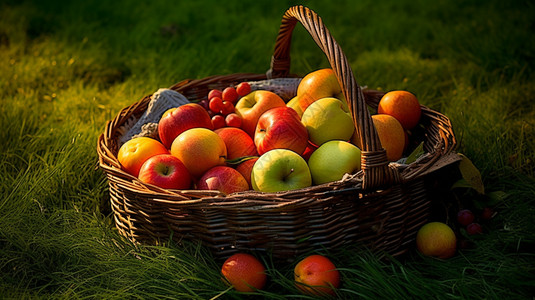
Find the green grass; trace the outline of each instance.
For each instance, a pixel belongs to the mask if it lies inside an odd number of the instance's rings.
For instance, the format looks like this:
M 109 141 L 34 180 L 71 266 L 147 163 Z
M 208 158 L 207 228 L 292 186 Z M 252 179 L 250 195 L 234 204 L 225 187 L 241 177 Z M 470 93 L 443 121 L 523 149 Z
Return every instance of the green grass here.
M 120 109 L 163 87 L 168 87 L 183 79 L 242 72 L 262 73 L 267 71 L 283 11 L 301 1 L 214 1 L 206 2 L 184 1 L 8 1 L 0 2 L 0 174 L 0 298 L 159 298 L 243 298 L 220 281 L 218 263 L 199 243 L 167 244 L 160 246 L 135 246 L 125 241 L 114 228 L 105 174 L 97 167 L 96 141 L 104 126 Z M 459 151 L 467 155 L 481 171 L 487 192 L 504 191 L 505 198 L 494 205 L 499 214 L 485 225 L 485 234 L 469 238 L 471 245 L 447 261 L 421 257 L 415 250 L 403 257 L 384 262 L 368 251 L 341 249 L 327 253 L 341 270 L 343 284 L 337 293 L 341 298 L 378 299 L 531 299 L 535 293 L 534 235 L 535 191 L 535 112 L 533 104 L 535 91 L 535 7 L 530 1 L 364 1 L 306 1 L 306 5 L 318 12 L 348 58 L 359 83 L 378 90 L 405 89 L 414 92 L 422 103 L 450 116 L 459 142 Z M 326 59 L 303 29 L 297 26 L 292 42 L 292 72 L 302 75 L 327 65 Z M 262 256 L 270 278 L 267 288 L 255 296 L 284 299 L 301 296 L 292 283 L 293 266 L 273 262 L 269 256 Z M 476 195 L 456 191 L 450 195 L 464 201 Z

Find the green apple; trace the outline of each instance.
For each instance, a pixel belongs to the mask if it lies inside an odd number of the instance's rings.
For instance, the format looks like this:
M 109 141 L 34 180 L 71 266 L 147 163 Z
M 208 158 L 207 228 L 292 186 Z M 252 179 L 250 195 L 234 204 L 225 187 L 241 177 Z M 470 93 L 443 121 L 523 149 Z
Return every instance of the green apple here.
M 306 162 L 300 155 L 293 151 L 286 149 L 274 149 L 265 153 L 255 162 L 251 174 L 251 184 L 254 190 L 264 192 L 274 192 L 299 189 L 311 186 L 312 182 L 311 174 L 308 166 Z
M 290 100 L 286 103 L 286 106 L 289 107 L 293 108 L 298 114 L 301 119 L 303 112 L 303 111 L 299 104 L 299 98 L 296 96 Z
M 354 145 L 348 142 L 336 140 L 332 140 L 323 144 L 312 153 L 308 161 L 308 165 L 312 176 L 313 183 L 316 185 L 339 180 L 347 173 L 351 174 L 361 169 L 361 150 Z
M 309 134 L 309 138 L 312 143 L 319 146 L 328 141 L 333 140 L 339 140 L 348 141 L 351 137 L 355 129 L 351 115 L 340 99 L 330 97 L 317 100 L 308 106 L 303 113 L 301 121 L 305 126 Z

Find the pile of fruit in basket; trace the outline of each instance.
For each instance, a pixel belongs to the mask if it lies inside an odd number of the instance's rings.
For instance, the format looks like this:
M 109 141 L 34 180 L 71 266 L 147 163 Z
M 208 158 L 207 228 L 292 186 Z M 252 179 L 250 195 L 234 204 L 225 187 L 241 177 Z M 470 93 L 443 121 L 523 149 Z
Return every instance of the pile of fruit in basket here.
M 200 101 L 171 108 L 164 113 L 158 123 L 158 138 L 138 137 L 129 140 L 120 147 L 117 157 L 124 171 L 138 178 L 142 182 L 168 189 L 190 189 L 217 190 L 224 194 L 250 190 L 273 192 L 298 189 L 342 179 L 345 174 L 352 174 L 360 169 L 360 144 L 348 106 L 334 73 L 331 69 L 321 69 L 308 74 L 300 81 L 295 97 L 286 101 L 274 92 L 267 90 L 252 90 L 247 81 L 221 90 L 213 89 Z M 421 110 L 418 100 L 412 93 L 405 91 L 390 91 L 383 96 L 372 118 L 382 145 L 390 161 L 398 161 L 406 152 L 410 132 L 419 122 Z

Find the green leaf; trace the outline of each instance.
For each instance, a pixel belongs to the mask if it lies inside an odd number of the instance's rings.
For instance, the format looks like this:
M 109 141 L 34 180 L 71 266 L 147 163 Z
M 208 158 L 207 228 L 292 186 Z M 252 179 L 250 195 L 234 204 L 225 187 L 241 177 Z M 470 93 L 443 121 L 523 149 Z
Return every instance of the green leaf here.
M 471 187 L 475 190 L 480 194 L 485 194 L 484 186 L 480 172 L 470 160 L 464 155 L 459 153 L 462 159 L 459 165 L 459 169 L 462 175 L 463 179 L 467 181 Z
M 467 181 L 463 178 L 464 179 L 460 179 L 454 183 L 451 187 L 451 189 L 460 188 L 472 188 L 472 185 Z
M 423 142 L 421 142 L 413 151 L 407 158 L 405 163 L 408 164 L 409 164 L 415 161 L 422 155 L 425 153 L 423 149 Z
M 245 157 L 240 157 L 230 160 L 227 159 L 225 162 L 229 165 L 238 165 L 245 161 L 255 158 L 258 158 L 258 156 L 243 156 Z

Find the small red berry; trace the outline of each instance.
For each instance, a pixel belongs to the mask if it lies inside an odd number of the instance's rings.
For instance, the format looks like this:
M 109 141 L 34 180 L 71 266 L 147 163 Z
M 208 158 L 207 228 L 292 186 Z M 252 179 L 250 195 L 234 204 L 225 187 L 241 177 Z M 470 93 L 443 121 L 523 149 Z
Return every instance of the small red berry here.
M 489 220 L 493 218 L 494 216 L 494 212 L 492 208 L 486 207 L 485 207 L 481 213 L 481 216 L 480 216 L 482 220 Z
M 467 209 L 462 209 L 464 210 L 460 210 L 457 215 L 457 219 L 460 224 L 464 226 L 466 226 L 472 223 L 473 223 L 475 217 L 471 210 Z
M 247 82 L 242 82 L 236 86 L 236 90 L 239 96 L 243 97 L 251 92 L 251 87 L 249 83 Z
M 217 114 L 219 115 L 214 115 L 211 120 L 212 124 L 214 128 L 214 130 L 220 128 L 225 127 L 226 125 L 225 118 L 221 115 Z
M 232 103 L 236 103 L 238 99 L 239 96 L 235 88 L 233 87 L 228 87 L 224 89 L 222 93 L 222 98 L 224 101 L 228 101 Z
M 225 116 L 229 114 L 234 112 L 235 110 L 235 108 L 232 102 L 228 101 L 223 101 L 222 105 L 223 105 L 222 109 L 221 110 L 221 114 Z
M 240 128 L 242 124 L 242 118 L 238 115 L 235 113 L 231 113 L 227 115 L 225 119 L 227 126 L 231 127 L 235 127 Z
M 477 223 L 472 223 L 468 225 L 466 229 L 469 235 L 482 234 L 483 232 L 481 225 Z
M 215 97 L 218 97 L 222 98 L 222 91 L 217 89 L 212 89 L 208 94 L 208 100 L 210 100 Z
M 220 97 L 213 97 L 209 102 L 209 107 L 212 112 L 217 113 L 218 113 L 224 108 L 223 101 Z

